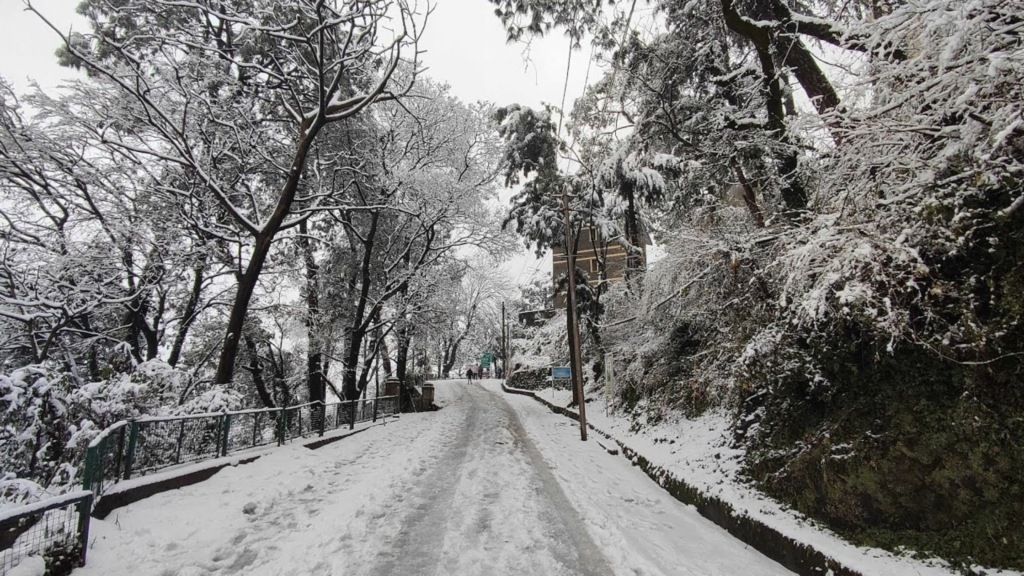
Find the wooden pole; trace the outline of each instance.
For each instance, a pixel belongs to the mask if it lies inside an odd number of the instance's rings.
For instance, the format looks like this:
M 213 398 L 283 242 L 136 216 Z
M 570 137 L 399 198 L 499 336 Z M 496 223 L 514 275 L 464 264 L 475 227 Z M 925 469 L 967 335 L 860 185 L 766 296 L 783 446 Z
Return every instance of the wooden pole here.
M 570 352 L 570 363 L 571 375 L 578 400 L 578 409 L 581 440 L 586 442 L 587 434 L 585 402 L 582 377 L 582 365 L 580 345 L 579 325 L 576 304 L 575 257 L 573 248 L 568 195 L 567 189 L 563 186 L 562 193 L 563 215 L 565 234 L 565 253 L 568 267 L 567 271 L 568 277 L 567 314 L 572 312 L 572 320 L 570 324 L 570 339 L 572 344 Z
M 502 378 L 507 380 L 508 362 L 506 336 L 506 318 L 505 301 L 502 302 L 501 339 L 502 365 Z

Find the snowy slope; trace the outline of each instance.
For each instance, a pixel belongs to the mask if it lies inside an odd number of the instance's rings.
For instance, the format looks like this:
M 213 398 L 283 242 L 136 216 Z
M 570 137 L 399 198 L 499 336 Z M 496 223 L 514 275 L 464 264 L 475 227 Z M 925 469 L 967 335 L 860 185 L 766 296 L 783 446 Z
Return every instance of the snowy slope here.
M 740 513 L 755 519 L 799 542 L 804 543 L 847 566 L 866 575 L 895 576 L 950 576 L 960 573 L 938 560 L 923 561 L 907 556 L 898 556 L 884 550 L 856 546 L 758 491 L 742 480 L 738 474 L 742 453 L 730 447 L 729 437 L 730 431 L 729 418 L 725 413 L 711 412 L 695 419 L 677 417 L 633 431 L 631 419 L 606 412 L 603 401 L 588 402 L 587 418 L 590 425 L 634 450 L 653 464 L 666 470 L 704 493 L 722 499 Z M 536 391 L 537 396 L 558 406 L 567 406 L 571 399 L 571 391 L 546 389 Z M 978 568 L 989 576 L 1020 576 L 1019 572 Z M 562 418 L 571 426 L 579 426 L 573 421 Z M 536 404 L 535 400 L 521 397 Z

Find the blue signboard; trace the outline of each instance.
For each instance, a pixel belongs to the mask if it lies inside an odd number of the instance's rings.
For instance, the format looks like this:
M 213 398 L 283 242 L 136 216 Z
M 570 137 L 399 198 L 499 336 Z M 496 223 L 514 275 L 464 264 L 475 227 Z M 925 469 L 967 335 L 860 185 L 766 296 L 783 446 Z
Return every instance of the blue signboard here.
M 571 371 L 570 367 L 551 367 L 551 375 L 552 379 L 571 379 Z

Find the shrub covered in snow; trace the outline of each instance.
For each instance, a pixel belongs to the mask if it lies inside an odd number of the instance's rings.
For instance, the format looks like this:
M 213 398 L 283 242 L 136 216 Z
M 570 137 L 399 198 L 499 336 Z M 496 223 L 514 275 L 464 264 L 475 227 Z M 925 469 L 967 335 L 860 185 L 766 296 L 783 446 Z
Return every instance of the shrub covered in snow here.
M 0 480 L 0 505 L 29 503 L 77 486 L 88 443 L 104 428 L 119 421 L 146 415 L 169 415 L 214 412 L 241 408 L 242 401 L 239 393 L 215 386 L 197 390 L 187 374 L 160 361 L 153 360 L 139 364 L 129 373 L 114 373 L 107 379 L 75 386 L 73 377 L 54 364 L 30 365 L 0 376 L 0 468 L 5 474 Z
M 77 430 L 69 420 L 68 386 L 65 377 L 50 366 L 33 365 L 15 370 L 9 374 L 0 376 L 0 467 L 5 473 L 3 495 L 5 499 L 24 502 L 34 500 L 41 492 L 40 488 L 69 481 L 65 466 L 71 438 Z

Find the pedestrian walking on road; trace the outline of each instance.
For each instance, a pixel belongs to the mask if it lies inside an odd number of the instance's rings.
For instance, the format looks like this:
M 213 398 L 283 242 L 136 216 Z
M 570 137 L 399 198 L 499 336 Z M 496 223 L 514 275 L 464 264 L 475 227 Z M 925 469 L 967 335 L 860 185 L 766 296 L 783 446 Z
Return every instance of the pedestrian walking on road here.
M 472 368 L 468 368 L 466 374 L 467 378 L 470 384 L 472 384 L 474 373 Z

